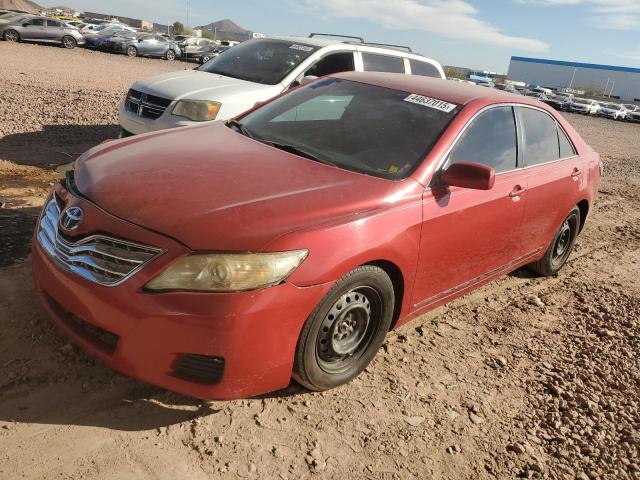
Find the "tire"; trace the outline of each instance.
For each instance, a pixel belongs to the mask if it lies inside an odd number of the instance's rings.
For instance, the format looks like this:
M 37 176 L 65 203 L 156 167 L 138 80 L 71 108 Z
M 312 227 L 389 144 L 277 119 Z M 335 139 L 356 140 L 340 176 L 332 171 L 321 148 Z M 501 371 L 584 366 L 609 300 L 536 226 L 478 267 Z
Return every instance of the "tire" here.
M 170 49 L 165 53 L 165 56 L 164 56 L 166 60 L 171 61 L 175 60 L 176 56 L 176 54 L 174 50 Z
M 67 49 L 72 49 L 76 48 L 77 44 L 77 41 L 71 36 L 64 36 L 61 42 L 61 46 Z
M 575 242 L 580 226 L 580 211 L 578 207 L 574 207 L 563 221 L 560 227 L 554 236 L 550 245 L 543 258 L 528 265 L 532 270 L 544 276 L 551 276 L 556 274 L 564 265 L 568 259 L 574 246 Z
M 5 30 L 3 37 L 5 41 L 12 42 L 19 42 L 21 41 L 20 34 L 15 30 L 11 29 L 6 31 Z
M 201 57 L 200 62 L 202 64 L 206 63 L 207 62 L 212 58 L 208 56 L 203 56 L 205 57 Z
M 310 390 L 322 391 L 345 384 L 360 374 L 373 359 L 381 345 L 391 325 L 393 317 L 395 299 L 393 285 L 390 278 L 381 268 L 374 266 L 362 266 L 355 269 L 340 279 L 336 283 L 316 307 L 306 321 L 299 337 L 294 357 L 293 377 L 298 383 Z
M 128 48 L 127 46 L 126 52 L 125 52 L 128 57 L 136 57 L 138 54 L 137 48 L 133 46 L 129 46 Z

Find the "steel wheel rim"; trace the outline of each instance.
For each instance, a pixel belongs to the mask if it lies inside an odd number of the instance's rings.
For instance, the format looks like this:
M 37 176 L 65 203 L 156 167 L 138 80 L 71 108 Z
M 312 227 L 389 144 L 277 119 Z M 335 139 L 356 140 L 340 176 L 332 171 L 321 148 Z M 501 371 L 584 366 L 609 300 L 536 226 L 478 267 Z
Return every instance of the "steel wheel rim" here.
M 564 221 L 557 236 L 556 240 L 553 246 L 553 253 L 551 261 L 554 266 L 561 265 L 567 259 L 574 237 L 574 232 L 577 226 L 576 220 L 574 216 L 571 216 Z
M 380 294 L 374 288 L 367 286 L 361 286 L 353 289 L 340 296 L 326 314 L 321 324 L 316 341 L 316 355 L 319 366 L 326 372 L 333 374 L 346 371 L 365 353 L 373 338 L 380 322 L 382 311 L 382 302 Z

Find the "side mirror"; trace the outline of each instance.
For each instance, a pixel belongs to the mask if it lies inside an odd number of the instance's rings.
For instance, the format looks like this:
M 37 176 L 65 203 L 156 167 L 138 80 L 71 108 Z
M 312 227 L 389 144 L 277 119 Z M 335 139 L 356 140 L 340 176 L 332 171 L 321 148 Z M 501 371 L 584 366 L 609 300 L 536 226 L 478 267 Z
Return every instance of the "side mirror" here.
M 458 162 L 451 165 L 441 173 L 441 182 L 447 185 L 479 190 L 489 190 L 494 187 L 495 179 L 495 170 L 489 166 L 475 162 L 468 162 Z
M 319 78 L 319 77 L 311 75 L 307 75 L 302 78 L 299 83 L 301 85 L 305 85 L 310 83 L 314 81 Z
M 23 22 L 22 27 L 28 27 L 31 25 L 28 23 L 24 23 Z

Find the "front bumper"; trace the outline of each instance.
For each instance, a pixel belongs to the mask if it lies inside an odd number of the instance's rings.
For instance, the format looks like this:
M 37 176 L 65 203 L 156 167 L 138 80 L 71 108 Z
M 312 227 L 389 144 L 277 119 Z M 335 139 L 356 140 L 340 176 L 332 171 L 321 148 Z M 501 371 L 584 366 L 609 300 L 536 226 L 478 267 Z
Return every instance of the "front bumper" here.
M 286 387 L 290 381 L 296 343 L 305 320 L 329 289 L 331 283 L 302 288 L 286 283 L 259 291 L 222 294 L 184 292 L 150 293 L 144 291 L 144 285 L 178 257 L 189 252 L 187 248 L 175 241 L 109 215 L 88 201 L 67 195 L 66 205 L 82 206 L 88 227 L 81 235 L 94 231 L 108 232 L 114 236 L 164 248 L 166 252 L 123 283 L 113 287 L 99 285 L 63 269 L 48 256 L 34 237 L 33 248 L 33 270 L 34 286 L 43 306 L 59 329 L 86 352 L 118 371 L 135 378 L 185 395 L 209 399 L 228 399 L 249 397 Z M 224 359 L 224 370 L 216 383 L 204 383 L 179 377 L 176 366 L 188 355 L 211 356 Z M 79 328 L 80 323 L 88 328 Z
M 148 133 L 160 130 L 184 126 L 201 125 L 208 122 L 197 122 L 191 121 L 182 117 L 175 116 L 170 113 L 173 107 L 173 103 L 169 105 L 163 114 L 156 119 L 153 119 L 141 117 L 129 111 L 125 107 L 125 102 L 122 102 L 119 108 L 119 123 L 122 129 L 135 135 L 139 134 Z

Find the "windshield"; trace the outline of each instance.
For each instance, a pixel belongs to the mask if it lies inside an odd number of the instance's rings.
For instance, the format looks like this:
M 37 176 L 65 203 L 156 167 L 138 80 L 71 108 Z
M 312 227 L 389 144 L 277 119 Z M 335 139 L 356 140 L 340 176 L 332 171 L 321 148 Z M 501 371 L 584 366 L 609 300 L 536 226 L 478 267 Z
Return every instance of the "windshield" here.
M 242 43 L 230 49 L 198 68 L 198 70 L 222 75 L 262 84 L 274 85 L 280 82 L 298 65 L 315 51 L 318 47 L 287 41 L 268 39 L 254 39 Z
M 240 119 L 241 124 L 236 123 L 247 136 L 301 156 L 350 170 L 390 179 L 405 179 L 421 162 L 459 110 L 460 106 L 437 99 L 372 85 L 333 78 L 327 78 L 295 91 L 271 102 Z
M 605 103 L 607 104 L 603 104 L 602 107 L 607 109 L 618 110 L 620 109 L 620 105 L 619 104 L 609 103 Z

